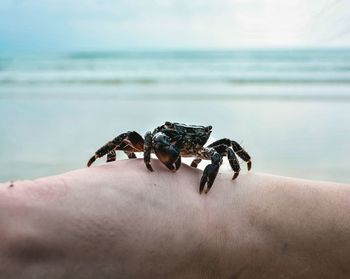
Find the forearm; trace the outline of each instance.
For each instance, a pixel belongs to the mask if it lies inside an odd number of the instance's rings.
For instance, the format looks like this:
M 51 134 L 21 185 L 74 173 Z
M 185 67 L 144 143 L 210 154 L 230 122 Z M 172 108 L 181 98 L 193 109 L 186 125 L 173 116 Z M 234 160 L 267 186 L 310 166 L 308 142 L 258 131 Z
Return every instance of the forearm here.
M 139 160 L 127 160 L 94 168 L 81 170 L 54 177 L 25 182 L 15 182 L 13 188 L 6 184 L 0 185 L 0 278 L 30 278 L 29 274 L 33 274 L 33 278 L 105 278 L 113 277 L 124 278 L 224 278 L 244 273 L 247 278 L 272 278 L 282 272 L 295 278 L 317 278 L 329 271 L 332 275 L 341 270 L 347 275 L 345 267 L 350 250 L 350 221 L 348 217 L 350 190 L 348 186 L 253 174 L 242 175 L 234 182 L 225 174 L 219 175 L 208 195 L 198 195 L 198 184 L 201 172 L 185 166 L 175 173 L 166 170 L 156 162 L 151 162 L 155 167 L 155 173 L 148 172 Z
M 0 185 L 0 224 L 1 228 L 0 257 L 0 278 L 30 278 L 27 272 L 33 272 L 33 278 L 71 278 L 147 278 L 164 278 L 167 274 L 180 275 L 176 272 L 191 273 L 203 268 L 193 261 L 194 254 L 199 251 L 196 247 L 204 243 L 205 231 L 200 214 L 202 210 L 195 187 L 182 186 L 181 182 L 187 183 L 188 179 L 195 180 L 192 175 L 184 179 L 177 173 L 170 173 L 154 162 L 156 172 L 152 173 L 145 169 L 142 161 L 126 161 L 94 168 L 80 170 L 58 176 L 39 179 L 34 181 L 14 182 L 12 188 L 7 184 Z M 194 266 L 187 270 L 183 268 L 192 261 Z
M 240 220 L 242 226 L 246 232 L 240 230 L 240 241 L 245 244 L 243 249 L 244 257 L 238 256 L 236 246 L 228 250 L 227 258 L 237 257 L 231 264 L 238 266 L 237 270 L 242 271 L 247 278 L 279 278 L 284 276 L 288 278 L 348 278 L 350 274 L 349 264 L 350 244 L 350 185 L 312 181 L 265 175 L 246 175 L 241 177 L 234 188 L 226 196 L 230 201 L 225 202 L 227 211 L 230 207 L 237 212 L 237 208 L 241 209 L 246 220 Z M 231 233 L 231 239 L 237 237 L 237 233 Z M 222 192 L 215 191 L 224 199 Z M 225 223 L 230 226 L 230 220 Z

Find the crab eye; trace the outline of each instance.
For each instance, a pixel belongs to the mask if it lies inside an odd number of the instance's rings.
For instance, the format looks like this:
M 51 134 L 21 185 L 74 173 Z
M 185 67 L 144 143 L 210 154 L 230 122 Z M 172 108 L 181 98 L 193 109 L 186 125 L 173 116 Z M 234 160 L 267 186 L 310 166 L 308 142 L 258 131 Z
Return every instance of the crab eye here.
M 208 132 L 212 130 L 212 126 L 207 126 L 205 129 L 206 132 Z
M 166 126 L 170 128 L 172 128 L 174 126 L 173 123 L 172 123 L 168 121 L 166 121 L 165 123 L 165 127 Z

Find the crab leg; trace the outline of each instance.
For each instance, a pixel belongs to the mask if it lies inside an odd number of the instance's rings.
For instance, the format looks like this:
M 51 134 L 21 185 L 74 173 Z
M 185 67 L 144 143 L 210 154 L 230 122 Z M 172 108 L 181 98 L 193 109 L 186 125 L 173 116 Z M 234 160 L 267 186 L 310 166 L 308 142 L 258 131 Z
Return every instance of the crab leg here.
M 115 150 L 124 150 L 127 154 L 129 158 L 133 158 L 137 156 L 132 152 L 139 152 L 143 151 L 144 145 L 144 141 L 141 135 L 134 131 L 129 131 L 118 136 L 112 140 L 108 142 L 103 146 L 96 151 L 94 156 L 91 157 L 87 164 L 88 167 L 98 158 L 102 157 L 107 154 L 107 162 L 115 161 Z
M 234 175 L 232 178 L 232 180 L 236 179 L 238 176 L 240 171 L 240 167 L 239 162 L 232 148 L 229 146 L 225 144 L 218 144 L 218 145 L 211 147 L 213 148 L 218 152 L 219 152 L 221 156 L 225 156 L 227 155 L 228 160 L 233 171 L 234 171 Z
M 216 177 L 218 173 L 220 166 L 222 162 L 222 158 L 220 154 L 214 149 L 209 149 L 209 151 L 211 155 L 211 164 L 207 165 L 205 169 L 204 170 L 200 183 L 199 191 L 200 195 L 202 193 L 205 186 L 207 183 L 207 188 L 205 192 L 206 193 L 208 193 L 213 184 Z
M 191 166 L 192 167 L 197 168 L 198 164 L 203 160 L 200 158 L 196 158 L 192 161 Z
M 231 141 L 232 147 L 235 153 L 242 159 L 246 162 L 247 162 L 247 165 L 248 171 L 251 169 L 252 162 L 251 164 L 251 158 L 249 154 L 236 142 L 235 141 Z
M 128 156 L 129 159 L 133 159 L 137 158 L 134 152 L 126 151 L 123 152 Z
M 228 160 L 233 171 L 234 171 L 234 176 L 233 174 L 232 180 L 236 179 L 238 177 L 240 170 L 240 166 L 236 156 L 234 152 L 231 148 L 228 147 L 227 150 L 227 154 Z
M 149 131 L 145 134 L 144 147 L 144 161 L 146 166 L 148 170 L 153 171 L 153 169 L 150 163 L 152 148 L 152 135 L 150 131 Z
M 119 150 L 123 150 L 126 155 L 127 155 L 129 159 L 132 159 L 137 158 L 134 152 L 132 151 L 140 151 L 138 150 L 134 150 L 136 149 L 132 148 L 123 142 L 117 149 Z M 106 162 L 111 162 L 116 160 L 116 153 L 114 149 L 107 154 L 107 158 Z
M 251 158 L 249 154 L 235 141 L 231 141 L 230 139 L 226 138 L 222 139 L 221 139 L 214 142 L 207 146 L 210 147 L 214 147 L 219 145 L 224 144 L 228 146 L 232 147 L 233 151 L 243 160 L 248 163 L 247 164 L 248 172 L 251 168 L 252 163 L 251 162 Z
M 136 150 L 132 143 L 126 140 L 124 140 L 119 146 L 117 149 L 118 150 L 123 150 L 126 155 L 127 155 L 129 159 L 132 159 L 137 158 L 134 152 L 139 152 L 143 150 L 138 149 Z
M 110 151 L 107 155 L 107 161 L 105 162 L 111 162 L 116 160 L 116 154 L 115 150 Z

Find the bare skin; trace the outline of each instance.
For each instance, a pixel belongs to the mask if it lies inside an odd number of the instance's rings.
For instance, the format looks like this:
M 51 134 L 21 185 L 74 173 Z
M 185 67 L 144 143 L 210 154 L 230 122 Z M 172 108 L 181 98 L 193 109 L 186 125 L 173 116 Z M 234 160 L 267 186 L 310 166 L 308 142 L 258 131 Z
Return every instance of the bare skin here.
M 142 160 L 124 160 L 87 169 L 83 169 L 52 177 L 43 178 L 32 181 L 17 181 L 0 184 L 0 278 L 52 278 L 226 278 L 230 279 L 265 278 L 350 278 L 350 185 L 311 181 L 261 174 L 242 174 L 235 182 L 231 181 L 231 174 L 219 174 L 209 195 L 198 195 L 198 185 L 202 172 L 184 165 L 175 173 L 170 172 L 156 160 L 152 162 L 155 172 L 151 173 L 145 168 Z

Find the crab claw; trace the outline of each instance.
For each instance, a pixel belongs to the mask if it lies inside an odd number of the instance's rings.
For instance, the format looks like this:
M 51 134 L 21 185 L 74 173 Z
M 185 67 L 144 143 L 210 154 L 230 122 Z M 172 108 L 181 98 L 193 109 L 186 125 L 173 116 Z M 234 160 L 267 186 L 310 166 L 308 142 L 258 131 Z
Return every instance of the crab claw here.
M 232 180 L 234 180 L 239 176 L 239 172 L 235 172 L 232 178 Z
M 162 133 L 157 133 L 154 137 L 153 139 L 154 143 L 154 149 L 155 153 L 158 158 L 168 169 L 173 170 L 177 170 L 180 168 L 181 164 L 180 152 L 178 148 L 170 143 L 169 140 L 168 136 Z
M 211 156 L 211 164 L 207 165 L 203 172 L 203 174 L 200 183 L 199 191 L 200 195 L 203 191 L 206 184 L 207 186 L 205 193 L 206 195 L 210 190 L 218 173 L 220 166 L 222 162 L 222 158 L 220 154 L 217 152 L 215 150 Z
M 251 161 L 248 161 L 247 164 L 248 171 L 251 169 L 252 163 Z
M 98 158 L 97 155 L 95 155 L 91 157 L 87 164 L 87 167 L 90 167 L 93 162 Z

